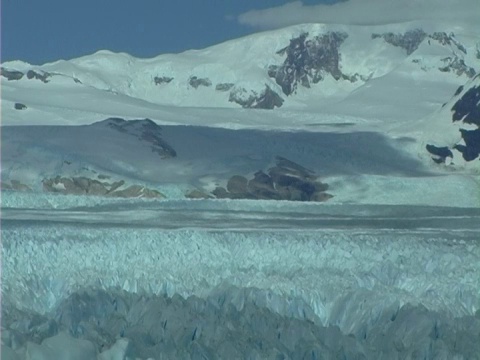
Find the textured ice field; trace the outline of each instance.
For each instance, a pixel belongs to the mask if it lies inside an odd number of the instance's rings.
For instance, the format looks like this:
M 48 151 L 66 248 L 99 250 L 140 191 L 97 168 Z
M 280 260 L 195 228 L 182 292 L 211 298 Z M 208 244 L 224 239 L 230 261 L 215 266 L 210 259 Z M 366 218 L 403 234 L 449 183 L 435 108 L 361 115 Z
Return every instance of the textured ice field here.
M 20 310 L 54 317 L 61 331 L 66 300 L 71 294 L 81 294 L 84 289 L 105 289 L 115 298 L 120 290 L 150 297 L 154 295 L 175 299 L 178 294 L 187 299 L 193 296 L 221 305 L 232 304 L 239 312 L 252 305 L 255 316 L 280 317 L 301 334 L 308 327 L 336 332 L 331 326 L 338 326 L 341 331 L 335 338 L 350 335 L 355 338 L 355 346 L 341 343 L 348 359 L 355 358 L 408 358 L 416 351 L 428 358 L 450 358 L 457 353 L 468 359 L 480 331 L 480 210 L 473 208 L 455 208 L 371 205 L 367 206 L 312 204 L 260 201 L 144 201 L 138 200 L 99 202 L 73 207 L 65 202 L 49 209 L 2 208 L 3 312 Z M 195 358 L 191 345 L 175 342 L 157 351 L 175 358 Z M 198 343 L 205 349 L 216 349 L 211 340 L 218 336 L 205 330 Z M 222 315 L 216 320 L 221 327 L 240 316 L 243 327 L 248 321 L 240 315 Z M 439 324 L 449 325 L 441 336 L 424 338 L 419 335 L 434 331 Z M 295 347 L 288 351 L 275 344 L 271 345 L 289 358 L 301 358 Z M 191 301 L 172 300 L 178 310 L 184 306 L 188 314 L 192 314 Z M 209 318 L 210 312 L 202 308 L 189 324 Z M 445 339 L 456 337 L 465 344 L 458 350 Z M 256 329 L 258 338 L 266 338 L 271 331 L 266 324 L 265 332 Z M 81 305 L 87 307 L 101 298 L 87 298 Z M 395 336 L 406 343 L 398 348 L 391 343 Z M 8 328 L 21 326 L 6 315 Z M 235 353 L 226 351 L 219 358 L 236 358 Z M 70 334 L 82 338 L 77 328 L 69 327 Z M 240 340 L 226 339 L 233 350 Z M 169 314 L 171 305 L 166 306 L 158 314 Z M 29 339 L 33 330 L 27 327 L 23 335 Z M 256 359 L 266 358 L 272 354 L 260 352 Z M 17 352 L 22 353 L 29 343 L 18 347 Z M 122 300 L 134 307 L 135 300 Z M 150 353 L 138 350 L 139 357 Z M 394 319 L 404 313 L 400 323 Z M 115 339 L 104 346 L 112 347 Z M 234 329 L 245 336 L 245 330 Z

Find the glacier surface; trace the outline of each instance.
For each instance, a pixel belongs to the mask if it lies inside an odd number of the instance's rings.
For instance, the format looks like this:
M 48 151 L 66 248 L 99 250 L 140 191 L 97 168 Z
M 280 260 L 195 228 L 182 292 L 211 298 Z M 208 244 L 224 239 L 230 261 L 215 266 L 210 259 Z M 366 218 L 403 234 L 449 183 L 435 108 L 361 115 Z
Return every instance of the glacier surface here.
M 70 358 L 50 343 L 70 342 L 73 349 L 86 349 L 100 359 L 113 358 L 272 358 L 282 355 L 286 358 L 337 358 L 341 353 L 345 359 L 398 358 L 477 358 L 480 329 L 480 249 L 478 238 L 480 231 L 480 209 L 416 206 L 316 204 L 264 201 L 200 200 L 121 200 L 90 198 L 74 205 L 74 197 L 45 195 L 51 206 L 32 207 L 33 200 L 23 206 L 4 206 L 2 210 L 2 317 L 4 352 L 12 358 L 35 354 L 56 359 Z M 4 192 L 6 198 L 19 194 Z

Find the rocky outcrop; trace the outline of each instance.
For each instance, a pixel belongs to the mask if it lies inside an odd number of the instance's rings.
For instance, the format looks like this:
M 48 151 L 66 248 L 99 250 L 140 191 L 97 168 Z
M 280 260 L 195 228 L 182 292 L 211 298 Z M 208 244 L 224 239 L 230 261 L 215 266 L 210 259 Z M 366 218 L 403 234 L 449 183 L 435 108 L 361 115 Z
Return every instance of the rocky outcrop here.
M 136 120 L 129 120 L 129 121 L 119 118 L 109 118 L 100 123 L 106 123 L 110 127 L 120 132 L 134 136 L 141 140 L 151 144 L 152 151 L 158 153 L 163 158 L 170 158 L 176 156 L 176 151 L 162 138 L 161 127 L 151 120 L 150 119 Z
M 383 34 L 372 34 L 371 37 L 372 39 L 383 38 L 385 42 L 386 42 L 394 46 L 403 48 L 406 52 L 408 56 L 413 53 L 423 41 L 427 36 L 427 35 L 423 30 L 419 29 L 416 29 L 405 32 L 404 34 L 385 33 Z
M 281 200 L 300 201 L 325 201 L 333 196 L 324 192 L 328 189 L 328 185 L 318 181 L 316 176 L 313 171 L 307 169 L 289 160 L 282 157 L 276 157 L 276 166 L 272 167 L 265 172 L 261 170 L 256 172 L 250 180 L 243 176 L 237 175 L 231 177 L 227 184 L 227 188 L 218 187 L 211 193 L 218 198 L 245 199 Z
M 197 189 L 195 189 L 190 191 L 185 194 L 185 197 L 189 199 L 208 199 L 212 198 L 212 196 L 204 192 Z
M 19 71 L 13 70 L 9 70 L 5 68 L 1 67 L 0 70 L 0 75 L 10 81 L 16 80 L 20 80 L 24 75 L 24 73 Z
M 25 104 L 19 103 L 15 103 L 14 106 L 15 109 L 18 110 L 22 110 L 27 109 L 27 106 Z
M 480 161 L 480 74 L 478 74 L 466 85 L 461 87 L 457 90 L 451 103 L 444 111 L 451 110 L 450 117 L 452 122 L 463 124 L 460 128 L 454 127 L 460 132 L 461 140 L 451 148 L 442 144 L 439 146 L 432 144 L 426 144 L 426 150 L 433 155 L 432 158 L 436 163 L 443 163 L 447 162 L 447 158 L 454 159 L 454 150 L 458 151 L 466 162 Z
M 231 90 L 234 86 L 234 84 L 232 83 L 220 83 L 216 85 L 215 90 L 220 91 L 227 91 Z
M 164 196 L 159 191 L 140 185 L 135 185 L 125 186 L 125 181 L 122 180 L 113 182 L 102 181 L 85 177 L 65 177 L 57 176 L 54 178 L 48 178 L 43 180 L 43 191 L 63 194 L 103 196 L 114 197 L 129 198 L 133 197 L 138 198 L 163 198 Z
M 442 32 L 434 32 L 433 34 L 429 35 L 429 38 L 439 43 L 444 46 L 448 45 L 449 46 L 456 47 L 457 49 L 467 55 L 467 51 L 465 47 L 457 40 L 456 39 L 454 33 L 446 34 L 448 33 Z
M 207 78 L 199 78 L 196 76 L 191 76 L 189 79 L 189 85 L 196 89 L 201 86 L 208 87 L 212 86 L 212 82 Z
M 438 69 L 443 72 L 453 72 L 458 76 L 465 75 L 471 79 L 476 73 L 475 69 L 467 65 L 459 53 L 467 54 L 467 50 L 455 37 L 453 33 L 448 34 L 444 32 L 436 32 L 429 34 L 419 28 L 414 30 L 408 31 L 403 34 L 386 33 L 382 34 L 372 34 L 372 39 L 383 38 L 385 42 L 395 46 L 403 48 L 406 52 L 409 55 L 416 51 L 421 43 L 426 40 L 428 40 L 428 45 L 436 42 L 442 46 L 450 47 L 452 51 L 452 56 L 449 56 L 442 59 L 443 65 L 439 66 Z M 420 64 L 423 64 L 422 59 L 413 59 L 412 62 Z M 422 66 L 422 69 L 426 70 L 426 68 Z
M 154 80 L 155 85 L 167 84 L 171 82 L 174 78 L 172 77 L 164 76 L 158 77 L 160 76 L 156 76 L 155 75 Z
M 234 102 L 240 105 L 244 108 L 267 109 L 273 109 L 276 107 L 282 107 L 284 100 L 280 96 L 267 85 L 262 92 L 258 93 L 255 91 L 248 91 L 243 88 L 235 88 L 230 92 L 229 99 L 230 102 Z
M 53 75 L 51 73 L 43 71 L 39 71 L 29 70 L 26 74 L 27 78 L 30 79 L 36 79 L 42 81 L 43 83 L 47 83 L 51 80 L 48 79 Z
M 470 78 L 474 77 L 476 73 L 475 69 L 467 65 L 464 60 L 456 56 L 448 57 L 441 59 L 441 60 L 445 65 L 438 68 L 441 72 L 452 72 L 459 76 L 465 75 Z
M 288 96 L 296 91 L 298 84 L 308 88 L 310 87 L 311 83 L 318 83 L 326 74 L 330 74 L 334 79 L 338 80 L 342 78 L 342 73 L 339 67 L 340 57 L 340 46 L 348 36 L 345 32 L 330 32 L 316 36 L 309 40 L 307 32 L 296 38 L 291 39 L 289 45 L 277 52 L 280 55 L 286 55 L 286 59 L 282 65 L 271 65 L 268 69 L 268 75 L 275 80 L 277 84 L 281 86 L 283 93 Z

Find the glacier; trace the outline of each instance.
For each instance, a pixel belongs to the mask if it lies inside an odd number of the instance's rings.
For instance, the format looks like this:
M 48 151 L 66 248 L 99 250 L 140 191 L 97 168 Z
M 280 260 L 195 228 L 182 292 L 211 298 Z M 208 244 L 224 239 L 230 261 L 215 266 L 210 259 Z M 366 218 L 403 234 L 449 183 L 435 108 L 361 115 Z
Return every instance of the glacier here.
M 336 358 L 340 352 L 346 359 L 409 358 L 422 354 L 427 358 L 477 358 L 480 327 L 480 247 L 477 240 L 480 229 L 480 209 L 425 206 L 323 204 L 250 200 L 162 200 L 89 198 L 75 205 L 70 199 L 80 197 L 43 195 L 50 200 L 50 209 L 32 200 L 22 206 L 2 208 L 2 275 L 3 341 L 20 357 L 23 353 L 48 354 L 48 343 L 71 342 L 74 349 L 87 345 L 75 341 L 88 340 L 94 347 L 99 359 L 113 353 L 118 358 L 158 358 L 152 354 L 163 354 L 164 358 L 223 358 L 242 358 L 248 353 L 254 360 L 282 355 L 288 358 Z M 7 204 L 21 203 L 8 198 L 38 196 L 4 191 Z M 57 346 L 50 356 L 59 359 L 63 356 Z

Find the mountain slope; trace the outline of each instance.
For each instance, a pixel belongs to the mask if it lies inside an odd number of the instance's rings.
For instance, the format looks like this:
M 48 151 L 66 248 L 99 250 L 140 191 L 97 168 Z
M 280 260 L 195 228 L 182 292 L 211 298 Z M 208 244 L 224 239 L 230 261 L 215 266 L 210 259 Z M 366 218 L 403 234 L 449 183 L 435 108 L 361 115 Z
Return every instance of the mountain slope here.
M 456 27 L 454 33 L 448 25 L 438 25 L 412 22 L 403 24 L 376 26 L 356 26 L 307 24 L 253 35 L 221 44 L 202 50 L 194 50 L 179 54 L 161 55 L 152 59 L 138 59 L 126 54 L 101 51 L 91 55 L 67 61 L 62 60 L 41 66 L 34 66 L 20 62 L 3 63 L 2 75 L 6 80 L 6 99 L 13 100 L 8 89 L 10 85 L 30 87 L 32 81 L 40 83 L 39 88 L 48 88 L 54 84 L 64 87 L 88 87 L 161 105 L 206 107 L 291 108 L 334 106 L 330 111 L 335 111 L 335 102 L 348 98 L 356 88 L 373 100 L 376 94 L 369 89 L 377 87 L 373 81 L 391 77 L 390 86 L 398 82 L 397 77 L 406 80 L 411 89 L 417 81 L 427 80 L 424 85 L 434 88 L 435 82 L 452 84 L 447 88 L 456 87 L 478 71 L 478 63 L 475 58 L 478 40 L 468 34 L 469 30 Z M 430 101 L 424 96 L 419 99 Z
M 441 110 L 433 115 L 431 119 L 427 120 L 433 130 L 425 134 L 424 141 L 426 148 L 431 154 L 434 161 L 438 163 L 445 163 L 454 167 L 469 168 L 480 169 L 480 75 L 476 75 L 475 77 L 464 85 L 459 87 L 452 99 L 443 106 Z

